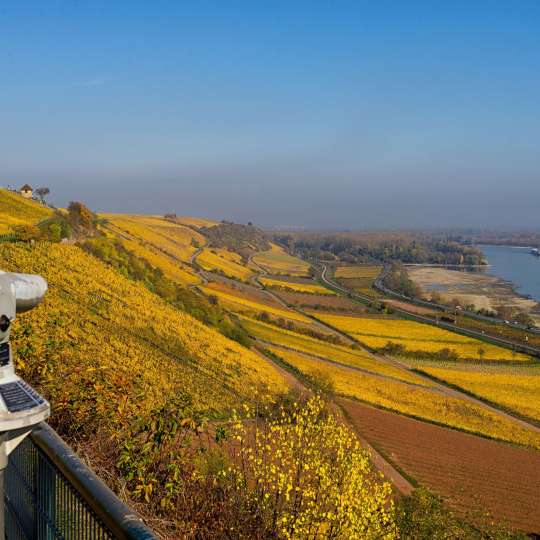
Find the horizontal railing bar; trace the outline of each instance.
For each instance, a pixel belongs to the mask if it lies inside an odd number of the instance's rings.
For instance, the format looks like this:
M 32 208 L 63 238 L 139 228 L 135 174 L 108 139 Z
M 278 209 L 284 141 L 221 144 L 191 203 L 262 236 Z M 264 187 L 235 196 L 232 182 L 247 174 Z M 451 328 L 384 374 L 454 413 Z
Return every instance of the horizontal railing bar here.
M 51 461 L 74 487 L 81 497 L 119 540 L 153 540 L 157 538 L 138 516 L 109 489 L 97 475 L 86 466 L 74 452 L 48 424 L 42 422 L 35 428 L 30 436 L 33 442 Z

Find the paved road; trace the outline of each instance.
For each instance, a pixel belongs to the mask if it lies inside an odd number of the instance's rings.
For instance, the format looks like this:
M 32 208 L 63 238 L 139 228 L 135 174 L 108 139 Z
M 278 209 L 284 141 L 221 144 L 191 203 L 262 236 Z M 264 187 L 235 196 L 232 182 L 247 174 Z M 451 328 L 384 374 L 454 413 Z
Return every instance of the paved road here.
M 442 328 L 478 339 L 495 343 L 503 347 L 524 352 L 537 357 L 540 356 L 540 349 L 527 345 L 470 329 L 458 326 L 454 324 L 442 321 L 435 321 L 431 318 L 411 312 L 395 306 L 391 306 L 394 311 L 414 320 Z M 375 300 L 384 302 L 384 299 L 375 299 L 350 290 L 341 286 L 327 277 L 327 265 L 322 265 L 323 268 L 321 278 L 326 285 L 347 295 L 365 302 L 372 302 Z

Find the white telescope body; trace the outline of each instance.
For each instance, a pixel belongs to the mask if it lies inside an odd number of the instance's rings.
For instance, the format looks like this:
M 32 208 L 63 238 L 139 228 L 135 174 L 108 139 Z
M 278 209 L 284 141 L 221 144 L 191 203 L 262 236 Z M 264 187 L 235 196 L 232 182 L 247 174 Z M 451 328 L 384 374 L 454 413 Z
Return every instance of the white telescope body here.
M 6 294 L 15 299 L 15 308 L 17 313 L 27 311 L 37 306 L 43 299 L 47 291 L 48 287 L 46 280 L 39 275 L 16 273 L 7 273 L 0 270 L 0 294 Z M 1 310 L 2 306 L 0 306 L 0 314 L 4 313 Z
M 9 341 L 11 326 L 17 314 L 32 309 L 42 301 L 47 291 L 47 283 L 41 276 L 28 274 L 8 273 L 0 271 L 0 433 L 16 430 L 28 430 L 32 426 L 46 419 L 49 415 L 50 407 L 47 401 L 25 382 L 17 376 L 14 369 L 12 349 Z

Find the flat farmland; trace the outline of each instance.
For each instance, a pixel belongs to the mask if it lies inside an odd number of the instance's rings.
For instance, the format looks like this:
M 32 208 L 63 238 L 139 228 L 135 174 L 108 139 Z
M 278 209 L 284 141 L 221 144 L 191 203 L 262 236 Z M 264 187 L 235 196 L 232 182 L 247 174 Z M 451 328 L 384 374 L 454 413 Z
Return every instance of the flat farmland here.
M 357 371 L 350 368 L 329 363 L 291 351 L 279 351 L 275 352 L 287 363 L 306 375 L 329 383 L 336 394 L 372 404 L 387 409 L 425 420 L 453 427 L 457 429 L 503 441 L 511 442 L 540 450 L 540 433 L 520 425 L 502 414 L 492 411 L 481 405 L 462 398 L 448 395 L 438 388 L 431 388 L 414 385 L 386 376 Z
M 496 520 L 529 533 L 540 533 L 540 452 L 516 447 L 447 429 L 345 399 L 339 399 L 339 403 L 345 410 L 356 428 L 365 439 L 408 475 L 445 498 L 454 507 L 465 512 L 475 509 L 489 512 Z

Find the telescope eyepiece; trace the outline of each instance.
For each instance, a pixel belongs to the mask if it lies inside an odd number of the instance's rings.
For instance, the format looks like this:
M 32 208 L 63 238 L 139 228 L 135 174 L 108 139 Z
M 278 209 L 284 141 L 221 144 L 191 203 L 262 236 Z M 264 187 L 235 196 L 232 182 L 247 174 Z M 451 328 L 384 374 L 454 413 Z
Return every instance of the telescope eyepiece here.
M 0 317 L 0 331 L 2 332 L 6 332 L 10 328 L 11 322 L 10 318 L 8 317 L 4 314 L 3 313 Z

